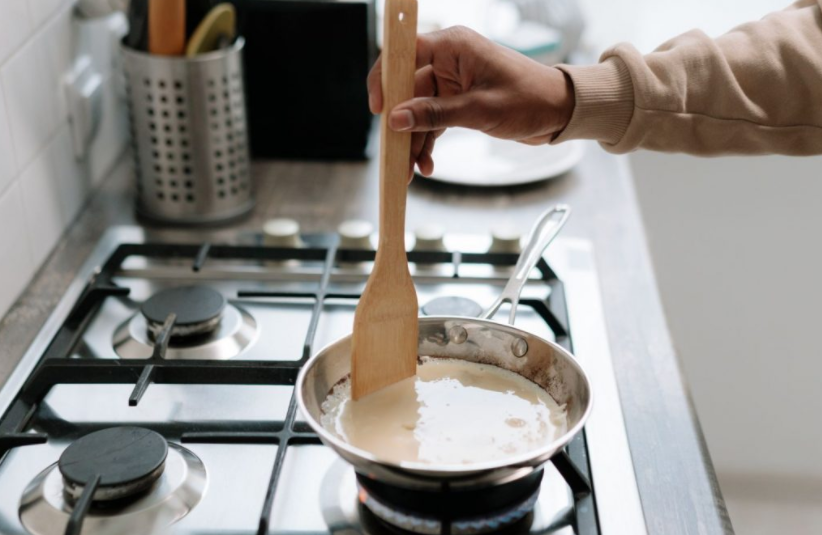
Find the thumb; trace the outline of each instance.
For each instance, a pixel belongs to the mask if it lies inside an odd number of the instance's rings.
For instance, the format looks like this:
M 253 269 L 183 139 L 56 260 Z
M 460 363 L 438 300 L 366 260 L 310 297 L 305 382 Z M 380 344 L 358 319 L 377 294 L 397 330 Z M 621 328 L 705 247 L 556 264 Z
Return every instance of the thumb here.
M 477 115 L 477 110 L 474 106 L 474 99 L 466 94 L 444 97 L 427 97 L 415 98 L 396 106 L 391 112 L 388 119 L 389 127 L 396 131 L 426 132 L 455 126 L 459 127 L 478 128 L 480 119 Z

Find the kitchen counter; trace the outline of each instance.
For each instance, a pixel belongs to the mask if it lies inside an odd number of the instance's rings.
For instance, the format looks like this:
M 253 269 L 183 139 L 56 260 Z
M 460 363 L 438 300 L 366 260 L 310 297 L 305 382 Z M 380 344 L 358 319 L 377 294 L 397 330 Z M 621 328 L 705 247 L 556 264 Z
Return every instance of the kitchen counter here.
M 575 211 L 563 235 L 585 238 L 593 242 L 603 295 L 603 304 L 644 515 L 649 533 L 669 535 L 733 533 L 707 450 L 671 342 L 657 290 L 626 158 L 607 154 L 591 143 L 582 162 L 575 170 L 558 179 L 504 191 L 474 190 L 417 179 L 409 186 L 408 229 L 430 222 L 441 222 L 448 232 L 485 233 L 500 223 L 515 224 L 526 233 L 539 213 L 554 202 L 570 203 Z M 151 230 L 153 239 L 227 239 L 240 229 L 260 229 L 264 220 L 277 216 L 297 219 L 303 232 L 331 231 L 345 219 L 360 218 L 377 222 L 377 161 L 350 163 L 256 162 L 251 169 L 257 185 L 257 206 L 251 218 L 221 230 Z M 111 225 L 136 223 L 132 209 L 130 164 L 124 157 L 95 194 L 77 221 L 72 225 L 28 288 L 0 324 L 0 382 L 4 382 L 102 234 Z

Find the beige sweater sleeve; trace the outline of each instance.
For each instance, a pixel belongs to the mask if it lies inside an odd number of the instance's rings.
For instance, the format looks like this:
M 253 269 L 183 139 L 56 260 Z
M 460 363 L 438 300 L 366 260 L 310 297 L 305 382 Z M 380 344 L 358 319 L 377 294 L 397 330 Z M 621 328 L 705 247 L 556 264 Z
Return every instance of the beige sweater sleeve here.
M 576 97 L 576 106 L 569 124 L 552 143 L 573 139 L 596 139 L 610 152 L 623 153 L 642 148 L 652 150 L 703 155 L 777 153 L 795 155 L 822 154 L 822 13 L 816 0 L 802 0 L 759 21 L 742 25 L 714 40 L 696 29 L 669 41 L 644 57 L 632 45 L 620 44 L 605 52 L 596 66 L 559 66 L 571 77 Z

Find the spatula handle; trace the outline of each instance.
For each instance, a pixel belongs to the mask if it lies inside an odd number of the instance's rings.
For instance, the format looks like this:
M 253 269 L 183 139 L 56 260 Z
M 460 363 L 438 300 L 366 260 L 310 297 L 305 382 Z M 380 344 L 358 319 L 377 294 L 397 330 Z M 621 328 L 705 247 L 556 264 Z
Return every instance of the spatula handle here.
M 405 211 L 411 147 L 411 132 L 394 132 L 388 125 L 388 117 L 393 107 L 414 97 L 414 79 L 416 67 L 417 0 L 386 0 L 384 14 L 384 29 L 382 59 L 382 84 L 384 107 L 381 119 L 380 170 L 380 229 L 379 248 L 384 254 L 391 252 L 405 254 Z
M 149 11 L 148 15 L 149 25 L 148 45 L 150 54 L 175 56 L 184 54 L 186 37 L 186 24 L 185 20 L 186 10 L 186 0 L 149 0 Z

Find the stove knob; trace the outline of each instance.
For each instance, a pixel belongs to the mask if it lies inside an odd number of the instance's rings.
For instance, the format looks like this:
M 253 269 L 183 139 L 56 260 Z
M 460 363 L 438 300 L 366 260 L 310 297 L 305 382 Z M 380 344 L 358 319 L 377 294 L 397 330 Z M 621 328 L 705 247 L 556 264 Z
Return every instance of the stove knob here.
M 338 232 L 340 239 L 340 249 L 348 249 L 372 250 L 371 235 L 374 230 L 373 224 L 364 220 L 348 220 L 339 225 Z
M 492 243 L 489 249 L 491 253 L 521 253 L 521 233 L 517 227 L 509 225 L 503 225 L 493 228 L 491 232 L 492 238 Z
M 295 220 L 281 218 L 283 219 L 272 219 L 265 222 L 263 226 L 263 239 L 264 245 L 274 247 L 285 247 L 298 248 L 304 245 L 300 238 L 300 229 L 299 225 Z
M 437 224 L 427 224 L 415 228 L 415 240 L 414 251 L 445 251 L 444 236 L 444 228 Z

